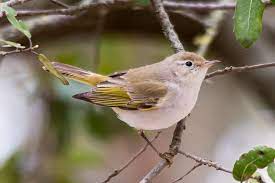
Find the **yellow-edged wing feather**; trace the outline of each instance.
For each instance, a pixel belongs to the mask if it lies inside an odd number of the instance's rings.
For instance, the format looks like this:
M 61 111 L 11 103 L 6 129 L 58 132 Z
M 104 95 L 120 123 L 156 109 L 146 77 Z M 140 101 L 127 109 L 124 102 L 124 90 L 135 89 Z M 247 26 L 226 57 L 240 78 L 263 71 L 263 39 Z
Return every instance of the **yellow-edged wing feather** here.
M 104 84 L 99 84 L 91 90 L 92 91 L 75 95 L 74 98 L 76 98 L 90 102 L 95 104 L 100 105 L 111 107 L 118 107 L 123 109 L 132 110 L 148 110 L 152 109 L 156 107 L 160 99 L 166 95 L 167 89 L 163 84 L 152 82 L 143 82 L 139 83 L 129 86 L 125 85 L 123 86 L 115 84 L 109 83 L 104 82 Z

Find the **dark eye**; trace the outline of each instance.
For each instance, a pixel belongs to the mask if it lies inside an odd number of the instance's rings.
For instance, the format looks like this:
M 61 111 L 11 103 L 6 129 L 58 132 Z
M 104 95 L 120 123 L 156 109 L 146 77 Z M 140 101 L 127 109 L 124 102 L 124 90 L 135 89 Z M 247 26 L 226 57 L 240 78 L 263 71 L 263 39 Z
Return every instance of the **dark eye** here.
M 187 61 L 185 64 L 186 66 L 190 67 L 194 64 L 190 61 Z

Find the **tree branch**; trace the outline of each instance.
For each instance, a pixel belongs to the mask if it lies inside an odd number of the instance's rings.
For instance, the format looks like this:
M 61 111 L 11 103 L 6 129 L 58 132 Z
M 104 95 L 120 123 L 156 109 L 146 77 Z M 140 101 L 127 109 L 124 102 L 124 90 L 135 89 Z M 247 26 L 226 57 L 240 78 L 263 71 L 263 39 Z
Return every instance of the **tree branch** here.
M 19 4 L 23 4 L 29 1 L 33 1 L 31 0 L 11 0 L 5 3 L 7 4 L 5 5 L 10 6 L 14 6 Z
M 184 152 L 179 150 L 178 153 L 184 155 L 184 156 L 193 160 L 200 164 L 205 165 L 209 167 L 212 167 L 216 169 L 217 170 L 232 174 L 232 171 L 229 170 L 223 167 L 217 163 L 203 158 L 193 155 L 189 153 Z
M 181 139 L 183 131 L 185 128 L 185 122 L 186 118 L 184 118 L 184 119 L 177 123 L 169 149 L 169 151 L 165 153 L 170 157 L 171 161 L 172 160 L 176 154 L 177 154 L 181 144 Z M 164 169 L 169 165 L 169 162 L 166 160 L 162 159 L 159 163 L 154 166 L 151 170 L 139 183 L 149 183 L 153 180 L 152 179 L 159 175 L 162 171 Z
M 50 0 L 52 3 L 57 5 L 58 6 L 63 7 L 61 8 L 66 8 L 66 9 L 71 7 L 65 3 L 62 2 L 58 0 Z
M 106 183 L 108 182 L 114 177 L 118 175 L 124 170 L 131 164 L 144 152 L 145 152 L 149 145 L 147 142 L 142 149 L 141 149 L 130 159 L 120 168 L 111 173 L 103 182 L 102 180 L 102 183 Z M 150 141 L 151 143 L 155 141 L 159 136 L 161 132 L 158 132 L 154 138 Z
M 176 183 L 184 179 L 184 177 L 185 177 L 191 173 L 195 170 L 203 165 L 204 164 L 198 163 L 196 165 L 191 168 L 188 172 L 181 177 L 171 183 Z
M 177 33 L 175 32 L 174 27 L 170 21 L 169 17 L 165 10 L 163 5 L 162 0 L 151 0 L 151 3 L 158 19 L 161 25 L 163 32 L 165 36 L 169 41 L 171 45 L 171 46 L 175 51 L 176 52 L 184 51 L 184 48 L 178 37 Z
M 234 10 L 236 5 L 237 4 L 233 2 L 223 3 L 225 2 L 220 3 L 214 2 L 184 2 L 168 1 L 164 1 L 165 8 L 166 7 L 170 9 L 183 10 L 190 10 L 190 9 L 199 11 L 203 11 L 220 10 Z M 264 4 L 267 6 L 269 6 L 273 4 L 269 1 L 265 1 Z
M 220 75 L 222 75 L 234 72 L 245 72 L 258 69 L 271 67 L 275 67 L 275 62 L 270 62 L 272 63 L 259 64 L 247 66 L 236 67 L 230 66 L 223 69 L 217 70 L 213 72 L 206 75 L 205 79 L 207 79 Z
M 133 2 L 126 0 L 108 0 L 104 1 L 94 2 L 82 4 L 75 6 L 71 6 L 68 8 L 57 9 L 35 10 L 18 10 L 17 12 L 17 16 L 26 16 L 49 15 L 71 15 L 79 13 L 82 11 L 88 10 L 92 10 L 94 8 L 100 7 L 104 6 L 109 8 L 110 9 L 116 7 L 125 7 L 126 6 L 130 8 L 135 8 L 135 7 L 144 8 L 148 8 L 144 6 L 140 7 L 137 5 L 133 4 Z M 168 11 L 183 10 L 207 11 L 216 10 L 231 10 L 235 9 L 236 4 L 234 3 L 227 3 L 205 2 L 195 2 L 197 3 L 191 2 L 178 2 L 164 1 L 163 4 L 167 9 Z M 15 0 L 7 2 L 9 6 L 12 6 L 17 4 L 26 2 L 32 0 Z M 271 2 L 267 1 L 268 2 L 264 2 L 266 6 L 272 6 Z

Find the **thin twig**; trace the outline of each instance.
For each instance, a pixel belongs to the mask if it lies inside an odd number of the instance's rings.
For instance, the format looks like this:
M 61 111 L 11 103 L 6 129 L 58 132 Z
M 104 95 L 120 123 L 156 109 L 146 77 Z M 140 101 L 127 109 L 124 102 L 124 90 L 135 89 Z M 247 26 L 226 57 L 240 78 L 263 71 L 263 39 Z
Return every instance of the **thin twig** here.
M 111 179 L 119 174 L 124 170 L 132 163 L 144 152 L 145 152 L 149 145 L 147 142 L 142 149 L 141 149 L 130 159 L 120 168 L 111 173 L 103 182 L 102 180 L 102 183 L 106 183 L 110 181 Z M 158 132 L 154 138 L 150 141 L 151 143 L 155 141 L 159 136 L 161 132 Z
M 209 27 L 210 26 L 202 17 L 202 16 L 195 12 L 190 11 L 174 10 L 170 10 L 169 12 L 177 14 L 190 19 L 191 20 L 192 20 L 200 24 L 205 27 Z
M 33 1 L 31 0 L 8 0 L 10 1 L 6 2 L 6 5 L 9 6 L 14 6 L 19 4 L 23 4 L 29 1 Z
M 234 72 L 245 72 L 258 69 L 271 67 L 275 67 L 275 62 L 270 62 L 272 63 L 259 64 L 247 66 L 236 67 L 230 66 L 223 69 L 217 70 L 213 72 L 206 75 L 205 79 L 207 79 L 220 75 L 222 75 Z
M 75 6 L 71 6 L 68 8 L 57 9 L 35 10 L 18 10 L 17 12 L 17 16 L 27 16 L 48 15 L 73 15 L 86 10 L 92 10 L 93 8 L 97 8 L 102 6 L 106 6 L 110 9 L 116 7 L 126 8 L 124 7 L 133 8 L 138 6 L 133 4 L 131 1 L 117 0 L 106 0 L 108 1 L 103 1 L 87 3 Z M 235 9 L 236 4 L 234 3 L 227 3 L 205 2 L 200 3 L 188 2 L 178 2 L 164 1 L 164 5 L 167 9 L 168 11 L 183 10 L 209 11 L 214 10 L 231 10 Z M 266 6 L 270 6 L 273 5 L 269 2 L 264 2 Z M 31 0 L 22 0 L 23 3 Z M 17 4 L 21 1 L 16 0 L 16 4 Z M 15 5 L 14 3 L 10 3 L 8 4 Z M 148 8 L 146 7 L 139 7 L 142 8 Z
M 234 2 L 223 3 L 211 2 L 184 2 L 168 1 L 164 1 L 164 6 L 170 9 L 183 10 L 195 10 L 202 11 L 221 10 L 234 10 L 236 6 L 236 3 Z M 269 1 L 265 1 L 264 3 L 267 7 L 268 6 L 273 4 Z
M 55 4 L 59 6 L 67 9 L 71 7 L 65 3 L 58 0 L 49 0 L 54 4 Z
M 95 8 L 105 7 L 107 6 L 111 8 L 113 4 L 113 6 L 118 6 L 121 4 L 129 4 L 129 2 L 124 2 L 121 0 L 116 0 L 116 2 L 115 2 L 112 0 L 108 0 L 104 1 L 94 2 L 82 4 L 74 6 L 70 6 L 69 8 L 55 9 L 36 10 L 18 10 L 17 12 L 17 16 L 28 16 L 47 15 L 74 15 L 82 12 L 83 11 L 89 10 Z
M 4 57 L 1 57 L 1 56 L 5 56 L 17 53 L 28 52 L 32 52 L 33 50 L 38 48 L 40 46 L 36 45 L 35 46 L 27 47 L 29 48 L 18 49 L 18 48 L 14 50 L 10 51 L 1 51 L 0 49 L 0 56 L 2 59 Z
M 173 136 L 169 149 L 170 150 L 166 153 L 167 157 L 170 156 L 170 162 L 172 162 L 172 160 L 177 153 L 178 153 L 178 148 L 179 150 L 182 141 L 181 136 L 182 138 L 183 131 L 185 128 L 185 122 L 186 118 L 184 118 L 184 119 L 177 123 L 176 127 L 174 131 Z M 139 183 L 150 183 L 152 180 L 154 178 L 160 174 L 167 166 L 172 165 L 166 160 L 162 159 L 159 163 L 154 166 L 144 177 Z
M 184 51 L 184 48 L 178 37 L 177 33 L 175 32 L 174 27 L 170 21 L 169 17 L 165 10 L 163 5 L 162 0 L 151 0 L 151 3 L 158 19 L 161 25 L 163 32 L 165 36 L 169 41 L 171 45 L 171 46 L 175 51 L 176 52 Z
M 150 141 L 145 134 L 144 131 L 140 131 L 142 132 L 139 132 L 139 134 L 147 143 L 153 150 L 153 151 L 157 153 L 157 155 L 161 157 L 162 155 L 159 151 Z
M 198 163 L 203 164 L 201 165 L 206 165 L 206 166 L 215 168 L 217 170 L 232 174 L 232 171 L 229 170 L 223 167 L 217 163 L 210 160 L 205 159 L 191 154 L 189 153 L 184 152 L 179 150 L 178 153 L 184 155 L 184 156 L 193 160 L 197 162 Z
M 176 183 L 184 179 L 184 178 L 195 170 L 203 165 L 202 163 L 197 163 L 196 165 L 191 168 L 188 172 L 181 177 L 171 183 Z

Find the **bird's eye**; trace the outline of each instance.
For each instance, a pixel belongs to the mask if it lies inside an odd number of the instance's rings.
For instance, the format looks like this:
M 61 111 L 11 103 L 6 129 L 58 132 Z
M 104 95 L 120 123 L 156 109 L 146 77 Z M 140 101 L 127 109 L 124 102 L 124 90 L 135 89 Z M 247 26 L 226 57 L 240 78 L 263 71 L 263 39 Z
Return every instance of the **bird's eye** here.
M 188 62 L 185 62 L 185 65 L 189 67 L 190 67 L 194 64 L 190 61 L 186 61 Z

